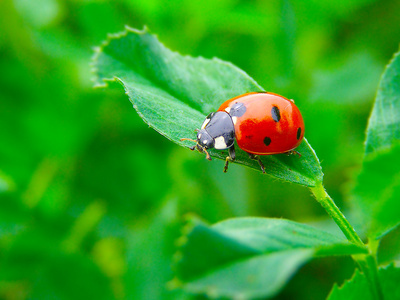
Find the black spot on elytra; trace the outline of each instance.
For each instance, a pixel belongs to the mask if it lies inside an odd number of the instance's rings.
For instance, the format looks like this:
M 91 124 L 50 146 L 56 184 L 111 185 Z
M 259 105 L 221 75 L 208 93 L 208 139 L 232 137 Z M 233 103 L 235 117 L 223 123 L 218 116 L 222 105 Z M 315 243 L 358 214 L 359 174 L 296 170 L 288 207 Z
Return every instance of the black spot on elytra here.
M 269 146 L 271 142 L 271 139 L 269 137 L 265 137 L 263 141 L 266 146 Z
M 275 122 L 279 122 L 281 118 L 280 113 L 280 111 L 278 107 L 277 106 L 273 106 L 271 110 L 271 115 L 273 119 Z
M 237 102 L 232 106 L 230 112 L 228 113 L 232 116 L 239 117 L 243 116 L 246 111 L 246 108 L 244 104 L 240 102 Z
M 301 136 L 301 128 L 299 127 L 297 131 L 297 139 L 299 140 Z

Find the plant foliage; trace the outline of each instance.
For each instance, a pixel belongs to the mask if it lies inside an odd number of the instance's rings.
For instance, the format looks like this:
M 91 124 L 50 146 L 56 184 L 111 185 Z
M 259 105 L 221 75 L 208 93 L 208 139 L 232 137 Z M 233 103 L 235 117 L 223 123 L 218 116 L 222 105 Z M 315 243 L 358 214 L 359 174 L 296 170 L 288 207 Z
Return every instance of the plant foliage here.
M 171 285 L 180 287 L 190 293 L 203 294 L 213 298 L 249 299 L 275 296 L 302 265 L 317 256 L 356 255 L 368 254 L 367 248 L 348 242 L 342 238 L 314 228 L 287 220 L 255 218 L 238 218 L 208 226 L 196 219 L 190 219 L 181 238 L 179 251 L 176 255 L 176 277 Z M 147 29 L 140 31 L 127 27 L 124 33 L 112 35 L 97 50 L 93 61 L 97 86 L 103 86 L 112 80 L 121 83 L 134 107 L 145 122 L 170 140 L 182 146 L 188 146 L 187 142 L 179 141 L 185 137 L 193 138 L 195 130 L 209 112 L 216 110 L 223 101 L 244 93 L 265 90 L 243 71 L 231 64 L 217 59 L 194 58 L 173 52 L 160 43 Z M 400 103 L 399 75 L 400 71 L 400 56 L 396 55 L 384 73 L 367 130 L 366 153 L 362 170 L 358 177 L 354 195 L 357 211 L 361 213 L 370 237 L 378 238 L 400 222 L 399 215 L 395 212 L 396 200 L 400 192 L 400 174 L 394 162 L 400 153 L 397 143 L 400 135 L 398 116 L 395 112 Z M 302 157 L 280 155 L 262 156 L 268 174 L 284 180 L 312 187 L 322 183 L 322 172 L 318 159 L 311 147 L 305 139 L 298 149 Z M 360 292 L 370 295 L 368 285 L 374 282 L 357 271 L 353 279 L 340 290 L 334 287 L 329 299 L 350 299 Z M 258 164 L 247 157 L 243 151 L 239 150 L 236 162 L 259 170 Z M 225 159 L 224 154 L 211 149 L 211 155 L 216 158 Z M 387 270 L 381 270 L 381 280 L 386 280 Z
M 170 50 L 160 43 L 157 38 L 146 30 L 140 31 L 128 27 L 125 32 L 111 36 L 98 50 L 94 58 L 94 68 L 97 86 L 103 86 L 106 82 L 116 80 L 122 84 L 133 105 L 145 122 L 167 138 L 178 144 L 188 146 L 189 142 L 181 142 L 180 138 L 195 138 L 195 130 L 199 128 L 209 112 L 216 111 L 224 101 L 244 93 L 265 90 L 243 71 L 231 64 L 215 58 L 211 60 L 200 57 L 196 58 L 181 55 Z M 308 186 L 313 186 L 322 181 L 322 173 L 319 162 L 311 147 L 305 139 L 297 149 L 301 156 L 289 156 L 285 154 L 262 157 L 264 164 L 268 166 L 267 173 L 278 178 Z M 238 151 L 235 162 L 259 170 L 258 162 L 250 159 L 245 151 Z M 226 158 L 220 151 L 210 150 L 211 156 L 222 159 Z

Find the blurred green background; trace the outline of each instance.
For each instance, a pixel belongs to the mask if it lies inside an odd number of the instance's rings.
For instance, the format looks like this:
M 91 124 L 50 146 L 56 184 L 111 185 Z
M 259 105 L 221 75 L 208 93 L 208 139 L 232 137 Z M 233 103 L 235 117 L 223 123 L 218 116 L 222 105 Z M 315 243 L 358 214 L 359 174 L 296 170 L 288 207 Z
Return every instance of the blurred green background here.
M 233 62 L 254 78 L 267 90 L 295 99 L 305 118 L 306 136 L 322 162 L 326 187 L 340 207 L 347 209 L 346 194 L 362 158 L 364 133 L 380 74 L 398 46 L 400 34 L 400 1 L 366 0 L 334 1 L 180 0 L 176 1 L 144 0 L 97 1 L 93 0 L 1 0 L 0 5 L 0 299 L 192 299 L 190 295 L 166 289 L 166 282 L 172 279 L 171 262 L 183 215 L 191 211 L 211 223 L 234 216 L 254 216 L 281 217 L 330 227 L 325 214 L 306 188 L 282 182 L 240 166 L 232 165 L 228 174 L 222 174 L 223 163 L 219 161 L 208 162 L 200 155 L 171 143 L 144 124 L 119 86 L 115 84 L 109 89 L 92 89 L 90 63 L 93 47 L 100 44 L 107 34 L 122 31 L 125 25 L 137 28 L 147 25 L 166 46 L 181 53 L 210 58 L 215 56 Z M 354 266 L 349 258 L 331 258 L 314 261 L 299 272 L 277 299 L 323 299 L 335 281 L 342 282 L 352 274 Z M 384 260 L 394 258 L 390 250 L 398 246 L 398 240 L 388 238 Z

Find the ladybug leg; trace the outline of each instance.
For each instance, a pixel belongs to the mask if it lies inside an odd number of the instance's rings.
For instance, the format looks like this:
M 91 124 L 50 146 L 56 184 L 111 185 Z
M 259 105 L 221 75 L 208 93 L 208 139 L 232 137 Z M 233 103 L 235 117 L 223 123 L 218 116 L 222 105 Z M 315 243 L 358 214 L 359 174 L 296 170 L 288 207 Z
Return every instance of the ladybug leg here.
M 299 156 L 300 158 L 301 156 L 301 155 L 298 151 L 294 150 L 291 150 L 285 153 L 289 156 L 290 155 L 294 155 L 295 154 Z
M 258 155 L 255 155 L 251 153 L 248 153 L 248 154 L 250 158 L 250 159 L 257 160 L 263 173 L 267 173 L 265 171 L 265 168 L 261 160 Z
M 202 147 L 198 144 L 196 146 L 197 150 L 201 153 L 205 153 L 206 155 L 206 159 L 210 161 L 212 160 L 210 155 L 208 151 L 207 152 L 206 148 Z
M 228 149 L 229 153 L 229 156 L 226 157 L 226 160 L 225 165 L 223 171 L 225 173 L 227 172 L 228 168 L 228 166 L 229 162 L 233 162 L 235 159 L 236 158 L 234 145 L 233 145 Z

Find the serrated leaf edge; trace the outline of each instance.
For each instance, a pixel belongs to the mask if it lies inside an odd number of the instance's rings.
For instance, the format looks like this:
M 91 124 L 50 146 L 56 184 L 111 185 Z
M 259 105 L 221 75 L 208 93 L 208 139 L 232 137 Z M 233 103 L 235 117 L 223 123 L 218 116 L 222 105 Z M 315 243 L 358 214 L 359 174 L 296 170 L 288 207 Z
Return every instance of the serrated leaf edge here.
M 334 284 L 326 299 L 330 300 L 328 299 L 331 297 L 332 293 L 336 291 L 340 291 L 348 284 L 352 282 L 356 277 L 357 276 L 363 276 L 363 274 L 358 270 L 360 269 L 355 269 L 355 271 L 350 278 L 344 281 L 342 285 L 339 286 L 337 283 L 334 283 Z
M 183 55 L 177 51 L 174 51 L 167 47 L 158 39 L 158 35 L 152 33 L 147 26 L 144 26 L 142 30 L 139 30 L 126 25 L 125 30 L 117 33 L 108 33 L 106 40 L 103 41 L 100 46 L 93 48 L 94 54 L 92 57 L 90 65 L 91 67 L 91 71 L 94 76 L 91 80 L 95 82 L 94 88 L 103 88 L 108 86 L 107 81 L 115 81 L 116 77 L 112 78 L 105 78 L 100 80 L 99 76 L 97 76 L 97 71 L 96 64 L 99 56 L 103 51 L 104 48 L 109 45 L 112 40 L 119 39 L 126 36 L 131 33 L 138 34 L 138 35 L 151 34 L 155 37 L 162 47 L 169 50 L 172 55 L 184 57 L 186 59 L 196 59 L 208 61 L 214 61 L 220 64 L 228 66 L 234 69 L 249 79 L 255 85 L 261 90 L 264 90 L 249 74 L 232 63 L 227 61 L 222 60 L 216 57 L 210 59 L 200 56 Z M 103 81 L 103 83 L 99 82 Z

